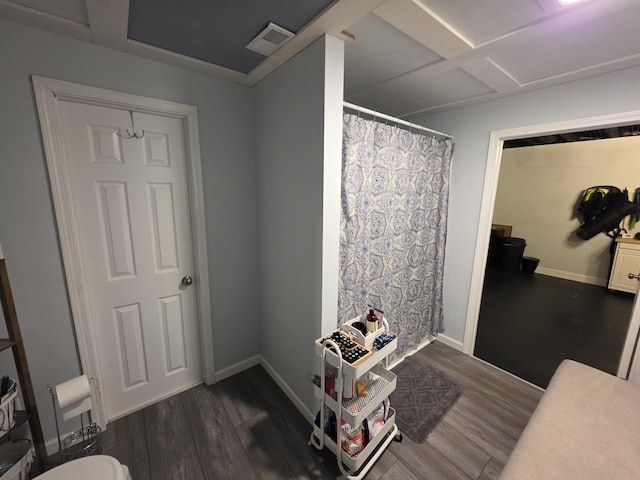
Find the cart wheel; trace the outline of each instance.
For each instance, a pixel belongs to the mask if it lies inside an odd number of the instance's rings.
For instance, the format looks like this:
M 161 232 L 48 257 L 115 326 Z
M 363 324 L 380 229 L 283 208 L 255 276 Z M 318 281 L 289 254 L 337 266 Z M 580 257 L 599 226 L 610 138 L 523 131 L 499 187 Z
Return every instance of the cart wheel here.
M 403 434 L 400 432 L 398 432 L 394 437 L 394 441 L 398 442 L 402 442 L 403 438 Z

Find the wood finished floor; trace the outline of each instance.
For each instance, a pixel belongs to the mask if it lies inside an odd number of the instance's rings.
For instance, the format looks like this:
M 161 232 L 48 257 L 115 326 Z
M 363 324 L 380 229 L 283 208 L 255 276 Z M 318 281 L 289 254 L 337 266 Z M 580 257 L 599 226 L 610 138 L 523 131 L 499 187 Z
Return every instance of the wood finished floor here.
M 261 366 L 257 366 L 209 387 L 202 385 L 111 423 L 104 434 L 104 453 L 115 457 L 128 466 L 134 480 L 336 479 L 341 477 L 334 456 L 325 449 L 321 452 L 307 445 L 311 427 Z M 419 362 L 440 369 L 464 385 L 463 395 L 424 444 L 415 444 L 405 436 L 402 443 L 393 442 L 365 478 L 369 480 L 435 480 L 478 479 L 487 480 L 497 478 L 542 394 L 540 390 L 474 358 L 462 354 L 435 341 L 414 355 Z
M 568 358 L 587 364 L 611 374 L 616 374 L 630 319 L 634 296 L 626 293 L 609 291 L 603 287 L 536 274 L 528 274 L 491 268 L 486 270 L 474 355 L 543 388 L 547 386 L 551 377 L 561 362 Z

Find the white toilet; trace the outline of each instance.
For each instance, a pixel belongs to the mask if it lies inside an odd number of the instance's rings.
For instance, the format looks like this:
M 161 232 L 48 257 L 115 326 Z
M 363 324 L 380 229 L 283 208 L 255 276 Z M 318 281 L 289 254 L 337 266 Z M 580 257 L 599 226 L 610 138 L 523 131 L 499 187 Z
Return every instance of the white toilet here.
M 83 480 L 87 479 L 96 480 L 132 480 L 127 467 L 119 463 L 115 458 L 104 455 L 94 455 L 85 457 L 68 462 L 54 468 L 36 477 L 39 480 Z

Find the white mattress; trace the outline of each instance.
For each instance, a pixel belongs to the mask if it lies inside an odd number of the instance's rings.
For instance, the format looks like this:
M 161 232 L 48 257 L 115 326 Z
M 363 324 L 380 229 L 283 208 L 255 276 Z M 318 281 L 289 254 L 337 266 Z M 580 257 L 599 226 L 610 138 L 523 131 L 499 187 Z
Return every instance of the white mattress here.
M 518 442 L 501 475 L 501 480 L 545 480 L 549 479 L 612 480 L 627 480 L 640 477 L 640 388 L 606 373 L 571 360 L 565 360 L 558 369 Z

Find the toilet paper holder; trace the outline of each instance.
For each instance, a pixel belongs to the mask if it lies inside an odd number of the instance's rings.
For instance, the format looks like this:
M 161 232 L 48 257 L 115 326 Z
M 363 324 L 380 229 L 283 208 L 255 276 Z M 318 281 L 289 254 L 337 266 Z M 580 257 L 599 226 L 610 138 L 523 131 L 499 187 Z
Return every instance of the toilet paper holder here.
M 48 385 L 46 387 L 51 395 L 60 456 L 63 463 L 72 460 L 83 457 L 102 453 L 101 442 L 101 429 L 96 423 L 92 422 L 91 413 L 91 393 L 87 390 L 86 403 L 85 398 L 81 398 L 77 405 L 72 405 L 68 415 L 64 412 L 55 389 L 59 388 L 74 381 L 81 380 L 82 376 L 52 387 Z M 63 413 L 64 420 L 80 415 L 81 428 L 74 430 L 63 439 L 61 439 L 57 412 L 59 408 Z M 87 417 L 88 424 L 85 426 L 83 418 L 83 412 Z M 95 379 L 89 378 L 87 383 L 92 384 Z

